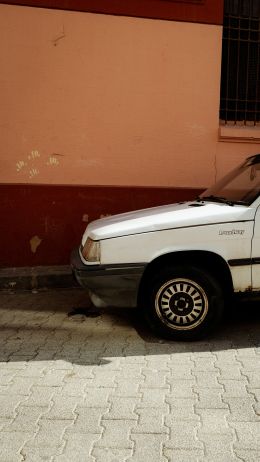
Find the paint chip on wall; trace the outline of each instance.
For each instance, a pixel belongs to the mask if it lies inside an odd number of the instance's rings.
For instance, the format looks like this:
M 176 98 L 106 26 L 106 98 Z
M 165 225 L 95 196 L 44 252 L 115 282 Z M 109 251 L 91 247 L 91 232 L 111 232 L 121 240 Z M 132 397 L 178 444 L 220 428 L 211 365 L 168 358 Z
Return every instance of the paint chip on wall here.
M 83 214 L 82 221 L 87 223 L 89 221 L 89 217 L 88 214 Z
M 34 236 L 30 239 L 30 243 L 31 251 L 32 253 L 36 253 L 37 249 L 41 243 L 42 241 L 41 237 L 40 239 L 37 235 L 35 236 Z

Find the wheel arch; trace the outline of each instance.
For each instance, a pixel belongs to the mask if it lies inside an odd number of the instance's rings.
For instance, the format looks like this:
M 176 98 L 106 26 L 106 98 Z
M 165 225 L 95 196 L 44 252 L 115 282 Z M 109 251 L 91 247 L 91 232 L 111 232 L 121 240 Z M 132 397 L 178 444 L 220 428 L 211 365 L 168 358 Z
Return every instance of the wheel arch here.
M 149 282 L 152 275 L 163 266 L 172 266 L 180 264 L 184 264 L 196 266 L 202 269 L 208 270 L 211 275 L 216 278 L 221 285 L 227 297 L 233 293 L 233 282 L 231 273 L 227 262 L 219 255 L 213 252 L 196 250 L 197 251 L 184 251 L 172 252 L 158 257 L 149 263 L 146 267 L 139 285 L 138 298 L 138 303 L 142 302 L 145 291 L 149 286 Z

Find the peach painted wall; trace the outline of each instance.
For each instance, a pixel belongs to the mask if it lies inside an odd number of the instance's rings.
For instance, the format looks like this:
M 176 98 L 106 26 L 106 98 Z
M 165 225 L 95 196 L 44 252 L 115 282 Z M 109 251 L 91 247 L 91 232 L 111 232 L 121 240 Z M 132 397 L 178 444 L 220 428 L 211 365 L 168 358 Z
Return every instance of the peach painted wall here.
M 153 20 L 0 5 L 0 38 L 1 86 L 0 128 L 1 134 L 0 183 L 29 183 L 62 184 L 205 187 L 247 154 L 257 152 L 257 144 L 218 143 L 218 118 L 222 28 L 220 26 Z

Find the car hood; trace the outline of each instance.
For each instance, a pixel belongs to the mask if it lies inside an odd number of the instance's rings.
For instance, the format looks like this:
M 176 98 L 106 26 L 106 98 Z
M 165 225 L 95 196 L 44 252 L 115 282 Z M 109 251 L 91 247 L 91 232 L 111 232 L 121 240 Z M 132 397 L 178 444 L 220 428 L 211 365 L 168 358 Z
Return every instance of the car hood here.
M 116 215 L 104 218 L 91 222 L 84 233 L 82 241 L 83 246 L 88 236 L 94 240 L 106 239 L 134 234 L 151 232 L 168 229 L 172 229 L 195 226 L 199 226 L 220 223 L 253 220 L 254 216 L 254 209 L 248 207 L 237 205 L 231 206 L 223 203 L 201 202 L 186 202 L 183 203 L 167 205 L 140 210 Z

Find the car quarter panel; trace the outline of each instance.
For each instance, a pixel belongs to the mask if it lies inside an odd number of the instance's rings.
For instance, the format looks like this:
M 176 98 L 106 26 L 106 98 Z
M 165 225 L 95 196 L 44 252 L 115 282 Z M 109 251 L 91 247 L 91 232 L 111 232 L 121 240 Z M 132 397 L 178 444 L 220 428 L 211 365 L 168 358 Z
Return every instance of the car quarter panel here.
M 217 254 L 222 257 L 225 261 L 234 260 L 241 260 L 242 264 L 238 265 L 230 266 L 233 281 L 234 291 L 244 290 L 251 286 L 251 264 L 245 264 L 246 259 L 250 260 L 251 254 L 251 244 L 253 233 L 254 221 L 240 221 L 238 222 L 232 222 L 207 225 L 193 226 L 174 229 L 163 230 L 159 232 L 150 232 L 131 235 L 107 239 L 101 241 L 101 264 L 115 264 L 144 262 L 148 263 L 161 256 L 166 254 L 183 251 L 205 251 Z

